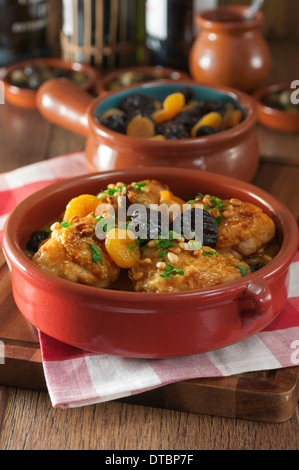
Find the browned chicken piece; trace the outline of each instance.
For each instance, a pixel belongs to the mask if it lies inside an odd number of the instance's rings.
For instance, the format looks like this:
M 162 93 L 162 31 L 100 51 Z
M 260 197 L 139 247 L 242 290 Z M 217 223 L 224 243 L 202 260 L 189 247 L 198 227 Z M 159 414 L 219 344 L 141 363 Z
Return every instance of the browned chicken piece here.
M 214 250 L 208 247 L 204 247 L 194 250 L 186 250 L 186 244 L 180 244 L 183 248 L 178 245 L 167 249 L 157 247 L 158 242 L 152 241 L 143 251 L 143 257 L 131 271 L 130 275 L 133 285 L 134 290 L 138 292 L 175 292 L 196 289 L 201 289 L 219 285 L 239 279 L 243 276 L 251 272 L 249 266 L 228 253 L 221 255 Z M 157 245 L 151 248 L 154 242 Z
M 251 203 L 245 202 L 235 198 L 228 200 L 222 200 L 212 196 L 207 195 L 196 199 L 196 201 L 203 204 L 205 209 L 209 211 L 213 217 L 220 222 L 218 228 L 218 240 L 216 249 L 221 252 L 232 249 L 242 256 L 249 256 L 254 253 L 274 238 L 275 234 L 275 225 L 272 219 L 262 211 L 262 209 Z
M 112 260 L 105 250 L 104 244 L 99 241 L 95 236 L 94 231 L 97 221 L 94 217 L 89 216 L 82 219 L 74 218 L 71 225 L 67 227 L 61 227 L 60 223 L 53 223 L 51 237 L 41 244 L 38 251 L 34 255 L 32 259 L 34 263 L 47 272 L 71 281 L 91 286 L 106 288 L 119 278 L 120 269 Z

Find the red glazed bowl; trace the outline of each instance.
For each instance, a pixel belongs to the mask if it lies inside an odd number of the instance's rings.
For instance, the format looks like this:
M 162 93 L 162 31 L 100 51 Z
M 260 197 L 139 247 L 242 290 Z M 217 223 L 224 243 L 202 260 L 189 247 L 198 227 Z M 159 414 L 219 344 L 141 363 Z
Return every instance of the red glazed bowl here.
M 121 75 L 127 72 L 133 72 L 150 75 L 155 74 L 159 74 L 159 79 L 170 79 L 175 81 L 186 80 L 191 80 L 191 78 L 188 74 L 176 69 L 168 68 L 161 66 L 138 66 L 132 67 L 119 69 L 106 74 L 100 81 L 99 79 L 99 85 L 97 89 L 99 94 L 105 93 L 111 91 L 110 86 L 113 82 L 117 80 Z M 146 80 L 143 81 L 146 83 Z M 124 88 L 123 87 L 118 88 Z
M 263 103 L 264 98 L 269 94 L 284 90 L 290 90 L 293 82 L 289 81 L 270 85 L 262 88 L 256 91 L 254 95 L 258 103 L 258 111 L 259 119 L 260 123 L 268 127 L 281 131 L 299 133 L 299 114 L 294 114 L 284 111 L 275 109 Z M 296 94 L 298 99 L 298 91 Z M 294 92 L 296 91 L 294 87 Z
M 55 58 L 39 58 L 35 59 L 32 59 L 19 62 L 9 65 L 1 70 L 0 79 L 4 83 L 5 97 L 6 102 L 20 107 L 33 109 L 36 108 L 36 102 L 37 90 L 32 90 L 16 86 L 10 83 L 9 78 L 11 73 L 16 70 L 31 65 L 46 65 L 50 67 L 61 68 L 69 71 L 69 70 L 82 72 L 87 75 L 87 80 L 80 86 L 83 90 L 88 91 L 92 89 L 97 83 L 100 78 L 100 73 L 92 67 L 76 62 L 70 62 Z
M 17 306 L 30 323 L 50 336 L 68 344 L 99 353 L 142 358 L 157 358 L 189 355 L 218 349 L 243 340 L 264 328 L 279 314 L 286 302 L 289 282 L 289 268 L 298 248 L 298 230 L 295 220 L 287 208 L 269 194 L 249 184 L 215 174 L 184 169 L 166 168 L 146 168 L 86 175 L 54 184 L 39 191 L 25 200 L 11 213 L 4 228 L 3 241 L 4 252 L 11 268 L 13 292 Z M 154 178 L 170 185 L 177 194 L 187 198 L 192 197 L 198 190 L 225 198 L 237 197 L 257 204 L 268 214 L 274 218 L 281 247 L 276 257 L 262 270 L 225 285 L 194 291 L 164 294 L 115 291 L 79 285 L 46 273 L 33 264 L 22 251 L 32 232 L 47 224 L 61 213 L 70 199 L 82 193 L 96 193 L 111 182 L 123 181 L 129 183 L 144 178 Z
M 86 155 L 87 165 L 90 172 L 117 170 L 127 168 L 157 166 L 182 167 L 213 172 L 230 176 L 247 181 L 251 181 L 256 173 L 260 159 L 256 129 L 257 112 L 256 101 L 247 94 L 227 88 L 214 86 L 210 87 L 202 86 L 191 81 L 181 81 L 177 83 L 167 80 L 156 81 L 132 86 L 105 94 L 95 99 L 72 84 L 67 83 L 63 80 L 54 79 L 47 82 L 39 90 L 37 99 L 39 112 L 50 121 L 86 137 Z M 96 116 L 111 108 L 117 108 L 120 100 L 131 93 L 143 93 L 162 101 L 170 94 L 186 86 L 191 87 L 195 93 L 194 100 L 214 99 L 226 101 L 233 101 L 236 106 L 242 108 L 246 114 L 246 118 L 235 127 L 211 136 L 200 138 L 189 138 L 177 140 L 157 140 L 132 137 L 109 130 L 97 121 Z

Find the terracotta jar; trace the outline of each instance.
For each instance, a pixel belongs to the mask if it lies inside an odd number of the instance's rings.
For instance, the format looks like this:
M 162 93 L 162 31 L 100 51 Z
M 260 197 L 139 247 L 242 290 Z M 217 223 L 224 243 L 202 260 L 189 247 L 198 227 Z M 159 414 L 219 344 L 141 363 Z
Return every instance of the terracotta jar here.
M 248 7 L 230 6 L 207 11 L 198 16 L 196 20 L 200 30 L 199 34 L 192 47 L 189 58 L 190 73 L 196 81 L 233 87 L 248 92 L 258 87 L 268 76 L 271 66 L 271 56 L 267 43 L 262 34 L 261 29 L 263 14 L 259 11 L 252 20 L 246 18 Z

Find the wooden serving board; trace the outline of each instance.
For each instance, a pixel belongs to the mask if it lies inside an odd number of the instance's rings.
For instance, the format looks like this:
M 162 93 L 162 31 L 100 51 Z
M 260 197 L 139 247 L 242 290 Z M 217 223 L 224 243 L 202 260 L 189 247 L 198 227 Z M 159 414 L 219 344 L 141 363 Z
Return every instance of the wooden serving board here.
M 299 367 L 242 374 L 226 378 L 196 379 L 172 384 L 132 397 L 119 400 L 123 402 L 174 410 L 266 422 L 285 422 L 293 416 L 299 396 Z M 47 391 L 43 370 L 40 348 L 37 331 L 20 313 L 13 299 L 10 273 L 2 252 L 0 250 L 0 339 L 4 344 L 5 359 L 4 364 L 0 364 L 0 385 Z

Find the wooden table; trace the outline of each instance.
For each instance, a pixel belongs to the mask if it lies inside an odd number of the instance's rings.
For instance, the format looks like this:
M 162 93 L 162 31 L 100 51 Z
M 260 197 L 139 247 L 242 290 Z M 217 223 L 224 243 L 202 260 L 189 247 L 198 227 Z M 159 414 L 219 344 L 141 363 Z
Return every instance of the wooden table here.
M 32 450 L 49 449 L 84 450 L 186 450 L 271 450 L 295 450 L 299 448 L 299 412 L 297 408 L 292 418 L 282 423 L 260 422 L 170 410 L 119 402 L 111 402 L 82 408 L 65 410 L 52 408 L 48 395 L 45 391 L 37 391 L 16 387 L 0 386 L 0 449 L 5 450 L 17 449 Z M 0 106 L 0 172 L 7 171 L 32 163 L 66 153 L 84 149 L 84 139 L 44 121 L 36 111 L 20 110 L 7 104 Z M 258 127 L 262 159 L 259 170 L 253 183 L 272 193 L 288 206 L 299 223 L 299 136 L 278 133 Z M 274 65 L 270 81 L 275 81 L 299 79 L 299 63 L 297 59 L 298 50 L 295 43 L 287 41 L 271 43 Z

